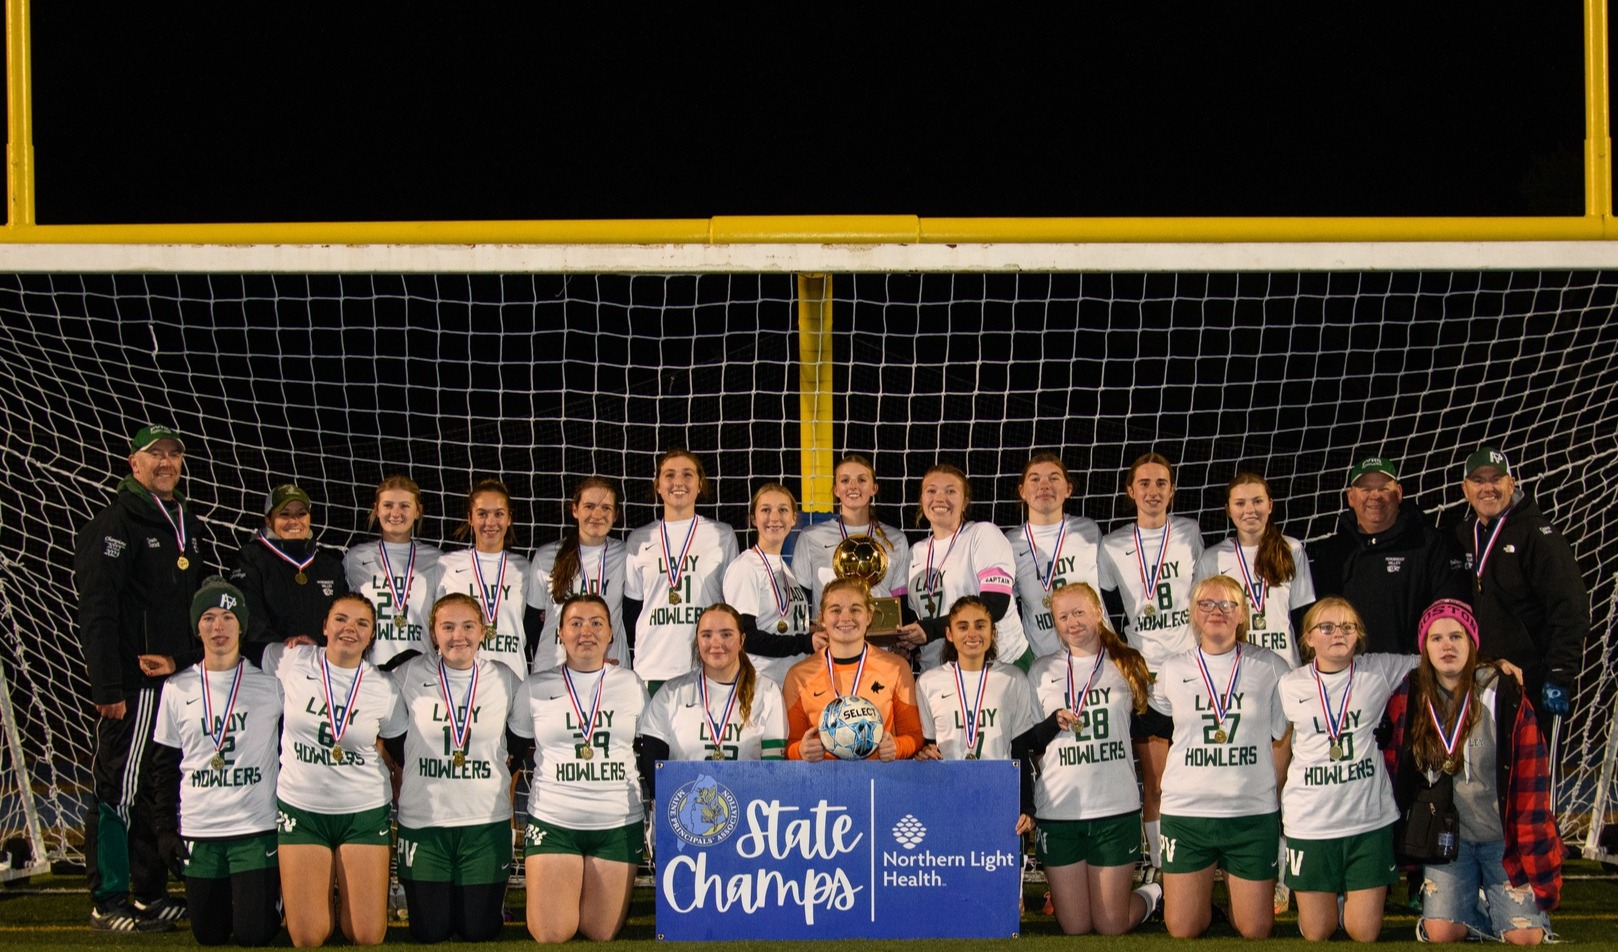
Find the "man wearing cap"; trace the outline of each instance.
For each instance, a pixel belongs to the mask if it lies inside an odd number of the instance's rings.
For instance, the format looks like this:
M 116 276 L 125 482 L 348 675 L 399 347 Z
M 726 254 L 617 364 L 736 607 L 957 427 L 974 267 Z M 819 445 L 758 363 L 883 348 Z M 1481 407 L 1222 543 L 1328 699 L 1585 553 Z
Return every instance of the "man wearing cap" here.
M 1548 738 L 1551 717 L 1568 713 L 1572 690 L 1582 666 L 1584 649 L 1591 623 L 1588 592 L 1568 541 L 1516 485 L 1508 460 L 1498 449 L 1485 445 L 1463 462 L 1462 490 L 1471 509 L 1456 531 L 1474 587 L 1473 601 L 1479 629 L 1481 655 L 1509 660 L 1524 670 L 1525 695 L 1538 702 L 1536 710 Z
M 1350 469 L 1345 496 L 1350 511 L 1342 514 L 1335 534 L 1307 547 L 1317 596 L 1338 595 L 1351 601 L 1365 621 L 1368 652 L 1417 654 L 1417 623 L 1423 610 L 1439 597 L 1467 599 L 1471 588 L 1459 552 L 1450 538 L 1430 526 L 1414 502 L 1405 501 L 1393 462 L 1381 457 L 1368 457 Z
M 91 700 L 97 709 L 91 813 L 86 819 L 84 848 L 92 901 L 91 927 L 113 931 L 157 931 L 185 916 L 185 903 L 167 896 L 167 871 L 158 851 L 153 814 L 156 805 L 151 741 L 160 691 L 165 677 L 198 660 L 202 653 L 187 615 L 204 570 L 200 546 L 201 524 L 177 487 L 183 475 L 184 445 L 178 433 L 165 426 L 153 425 L 140 428 L 130 441 L 130 474 L 119 483 L 114 501 L 86 525 L 77 538 L 74 566 L 81 642 L 87 665 Z
M 266 498 L 262 529 L 239 549 L 229 580 L 246 594 L 250 620 L 243 642 L 257 644 L 284 642 L 324 644 L 323 629 L 325 617 L 334 598 L 349 591 L 340 557 L 319 547 L 312 535 L 311 497 L 295 483 L 275 485 Z

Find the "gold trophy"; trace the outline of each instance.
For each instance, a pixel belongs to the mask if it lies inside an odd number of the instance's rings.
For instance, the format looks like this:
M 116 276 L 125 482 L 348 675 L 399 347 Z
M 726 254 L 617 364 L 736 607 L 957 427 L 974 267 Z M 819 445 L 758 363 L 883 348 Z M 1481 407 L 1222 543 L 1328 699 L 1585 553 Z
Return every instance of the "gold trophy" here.
M 853 578 L 864 582 L 869 589 L 881 583 L 888 571 L 889 557 L 887 549 L 879 542 L 865 533 L 847 536 L 834 550 L 831 566 L 837 578 Z M 901 622 L 900 601 L 896 596 L 873 597 L 875 608 L 866 636 L 868 643 L 884 647 L 895 643 Z

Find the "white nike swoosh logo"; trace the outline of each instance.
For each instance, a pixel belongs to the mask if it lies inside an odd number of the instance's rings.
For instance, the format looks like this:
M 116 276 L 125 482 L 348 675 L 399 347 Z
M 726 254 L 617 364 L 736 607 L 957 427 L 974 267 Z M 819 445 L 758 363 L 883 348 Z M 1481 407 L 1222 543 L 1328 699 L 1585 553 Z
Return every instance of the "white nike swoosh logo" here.
M 274 849 L 267 850 L 265 856 L 267 858 L 276 856 L 278 852 L 278 848 Z

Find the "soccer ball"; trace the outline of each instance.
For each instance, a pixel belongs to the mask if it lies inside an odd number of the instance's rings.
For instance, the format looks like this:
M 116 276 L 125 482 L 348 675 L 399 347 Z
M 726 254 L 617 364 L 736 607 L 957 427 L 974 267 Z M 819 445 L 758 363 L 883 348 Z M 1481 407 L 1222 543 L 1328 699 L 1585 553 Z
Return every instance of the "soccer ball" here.
M 827 753 L 841 760 L 862 760 L 875 752 L 884 735 L 882 717 L 873 702 L 858 696 L 843 696 L 834 700 L 825 707 L 819 720 L 819 737 Z

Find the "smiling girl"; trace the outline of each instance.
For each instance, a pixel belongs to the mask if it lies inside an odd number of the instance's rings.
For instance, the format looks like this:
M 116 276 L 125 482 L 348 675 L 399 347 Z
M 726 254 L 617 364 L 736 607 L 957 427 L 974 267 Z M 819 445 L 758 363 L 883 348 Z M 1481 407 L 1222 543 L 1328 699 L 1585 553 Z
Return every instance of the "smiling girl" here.
M 506 665 L 520 679 L 528 672 L 531 648 L 525 636 L 526 583 L 529 576 L 528 560 L 510 549 L 515 540 L 510 492 L 499 480 L 486 479 L 476 483 L 468 494 L 465 521 L 455 530 L 458 538 L 472 538 L 473 548 L 443 555 L 435 599 L 457 592 L 470 595 L 479 605 L 485 629 L 480 657 Z
M 790 668 L 817 648 L 810 632 L 809 606 L 802 586 L 782 558 L 782 546 L 797 522 L 797 501 L 790 491 L 778 483 L 766 483 L 755 492 L 750 507 L 750 520 L 757 533 L 757 543 L 727 566 L 723 582 L 723 599 L 738 611 L 752 665 L 764 676 L 779 686 Z
M 379 610 L 376 639 L 371 658 L 378 666 L 388 669 L 427 648 L 426 631 L 436 589 L 442 553 L 438 546 L 415 540 L 414 533 L 424 512 L 419 485 L 401 474 L 384 478 L 376 490 L 369 522 L 379 528 L 379 539 L 355 543 L 343 557 L 344 572 L 350 590 L 367 597 Z
M 608 657 L 615 663 L 628 662 L 628 646 L 622 619 L 626 549 L 622 541 L 609 537 L 621 504 L 616 487 L 606 479 L 593 476 L 582 480 L 575 488 L 569 504 L 569 515 L 576 521 L 576 528 L 561 540 L 541 546 L 532 557 L 532 574 L 527 587 L 529 625 L 540 630 L 531 670 L 545 670 L 560 663 L 563 653 L 558 633 L 560 605 L 572 594 L 598 594 L 606 601 L 614 622 L 614 638 Z
M 1276 651 L 1293 668 L 1299 664 L 1295 623 L 1316 598 L 1311 573 L 1302 542 L 1284 534 L 1272 520 L 1275 505 L 1268 483 L 1259 475 L 1243 471 L 1228 484 L 1226 512 L 1235 528 L 1235 534 L 1203 552 L 1196 562 L 1194 574 L 1196 581 L 1221 574 L 1236 580 L 1245 590 L 1249 616 L 1244 626 L 1248 642 Z

